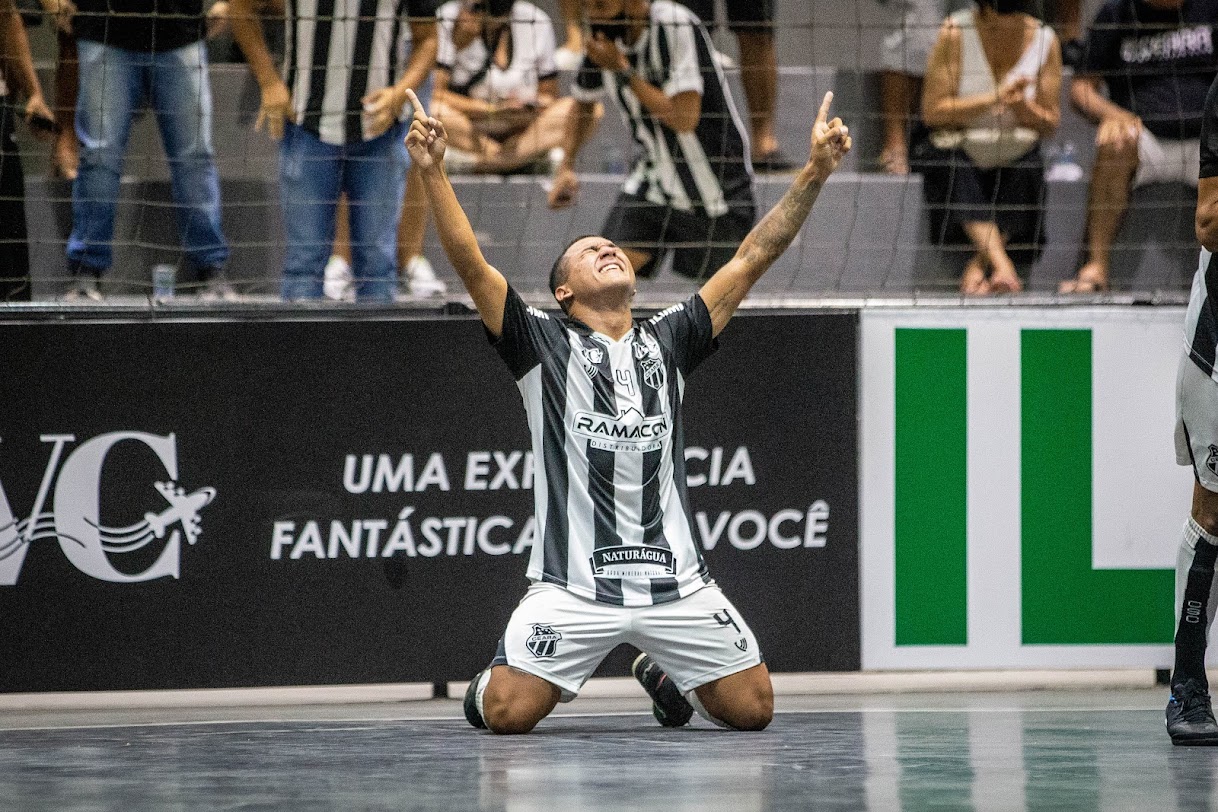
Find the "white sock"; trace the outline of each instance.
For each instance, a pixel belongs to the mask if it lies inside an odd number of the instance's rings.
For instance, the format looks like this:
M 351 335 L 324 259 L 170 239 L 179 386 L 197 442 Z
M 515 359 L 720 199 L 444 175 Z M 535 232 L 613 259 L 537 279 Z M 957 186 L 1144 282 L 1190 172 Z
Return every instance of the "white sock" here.
M 485 718 L 483 708 L 483 699 L 485 690 L 491 676 L 492 669 L 488 667 L 479 676 L 477 686 L 475 692 L 475 705 L 479 715 L 485 723 Z
M 708 712 L 700 700 L 695 690 L 691 690 L 685 696 L 695 710 L 700 716 L 721 728 L 728 729 L 733 729 L 731 726 L 715 717 Z

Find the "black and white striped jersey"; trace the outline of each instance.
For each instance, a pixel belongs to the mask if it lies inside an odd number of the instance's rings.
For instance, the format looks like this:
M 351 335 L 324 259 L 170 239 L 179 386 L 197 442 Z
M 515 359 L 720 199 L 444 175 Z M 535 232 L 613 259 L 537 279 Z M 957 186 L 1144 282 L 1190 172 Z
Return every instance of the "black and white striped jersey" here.
M 535 461 L 534 489 L 537 531 L 527 575 L 532 581 L 556 584 L 588 599 L 627 607 L 676 601 L 712 582 L 697 542 L 687 495 L 681 405 L 686 377 L 717 347 L 708 310 L 698 295 L 634 326 L 619 342 L 596 332 L 576 320 L 549 314 L 525 305 L 514 290 L 508 289 L 502 335 L 493 344 L 517 380 L 527 415 Z
M 607 86 L 611 91 L 641 152 L 624 186 L 625 192 L 661 205 L 715 217 L 728 212 L 728 201 L 752 200 L 752 173 L 747 133 L 719 64 L 708 31 L 691 11 L 671 0 L 652 0 L 649 25 L 631 47 L 622 46 L 634 70 L 670 97 L 686 91 L 696 91 L 702 96 L 700 121 L 692 133 L 677 133 L 649 112 L 631 89 L 627 78 L 610 71 L 603 71 L 585 57 L 571 92 L 577 100 L 598 101 Z
M 1207 374 L 1218 381 L 1215 370 L 1218 353 L 1218 266 L 1209 250 L 1202 247 L 1197 270 L 1194 277 L 1186 316 L 1184 340 L 1191 358 Z M 1205 102 L 1200 140 L 1200 178 L 1218 177 L 1218 76 L 1209 87 Z
M 437 3 L 433 0 L 286 0 L 283 78 L 291 94 L 296 121 L 326 144 L 340 145 L 358 143 L 368 139 L 363 127 L 363 97 L 398 81 L 409 60 L 410 46 L 409 18 L 433 19 Z M 411 113 L 407 104 L 403 117 Z

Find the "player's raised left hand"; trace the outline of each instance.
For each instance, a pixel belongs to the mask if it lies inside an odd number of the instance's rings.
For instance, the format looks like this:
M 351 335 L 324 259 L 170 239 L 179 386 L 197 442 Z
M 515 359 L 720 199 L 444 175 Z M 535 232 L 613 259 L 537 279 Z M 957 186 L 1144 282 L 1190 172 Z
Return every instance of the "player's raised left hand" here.
M 430 117 L 412 89 L 406 89 L 407 99 L 413 107 L 411 126 L 405 138 L 405 144 L 412 161 L 422 172 L 441 166 L 446 149 L 447 133 L 442 123 L 434 117 Z
M 829 109 L 834 95 L 830 90 L 825 95 L 812 128 L 809 165 L 820 179 L 824 180 L 838 168 L 842 159 L 851 150 L 852 142 L 848 128 L 838 116 L 828 120 Z

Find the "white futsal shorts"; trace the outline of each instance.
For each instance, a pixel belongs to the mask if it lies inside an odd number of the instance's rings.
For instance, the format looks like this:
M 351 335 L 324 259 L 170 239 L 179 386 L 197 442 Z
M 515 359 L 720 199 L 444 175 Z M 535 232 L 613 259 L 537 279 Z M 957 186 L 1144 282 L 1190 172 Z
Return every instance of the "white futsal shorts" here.
M 1180 363 L 1177 377 L 1175 443 L 1177 464 L 1192 467 L 1201 485 L 1211 492 L 1218 492 L 1218 383 L 1209 376 L 1185 353 Z
M 658 605 L 634 607 L 613 606 L 583 598 L 553 584 L 534 583 L 512 614 L 493 665 L 508 665 L 544 679 L 561 689 L 563 702 L 571 701 L 607 654 L 620 643 L 635 645 L 656 661 L 682 693 L 762 663 L 762 657 L 753 632 L 717 585 L 709 585 L 686 597 Z

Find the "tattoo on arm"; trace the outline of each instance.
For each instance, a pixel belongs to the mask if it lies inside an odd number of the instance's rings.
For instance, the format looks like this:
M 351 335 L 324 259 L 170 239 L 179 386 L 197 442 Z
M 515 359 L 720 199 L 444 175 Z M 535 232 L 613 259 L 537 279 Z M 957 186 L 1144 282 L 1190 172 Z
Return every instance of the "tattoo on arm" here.
M 741 246 L 741 255 L 749 271 L 756 277 L 760 277 L 765 271 L 789 246 L 809 215 L 823 185 L 822 180 L 796 181 L 779 202 L 748 235 Z

